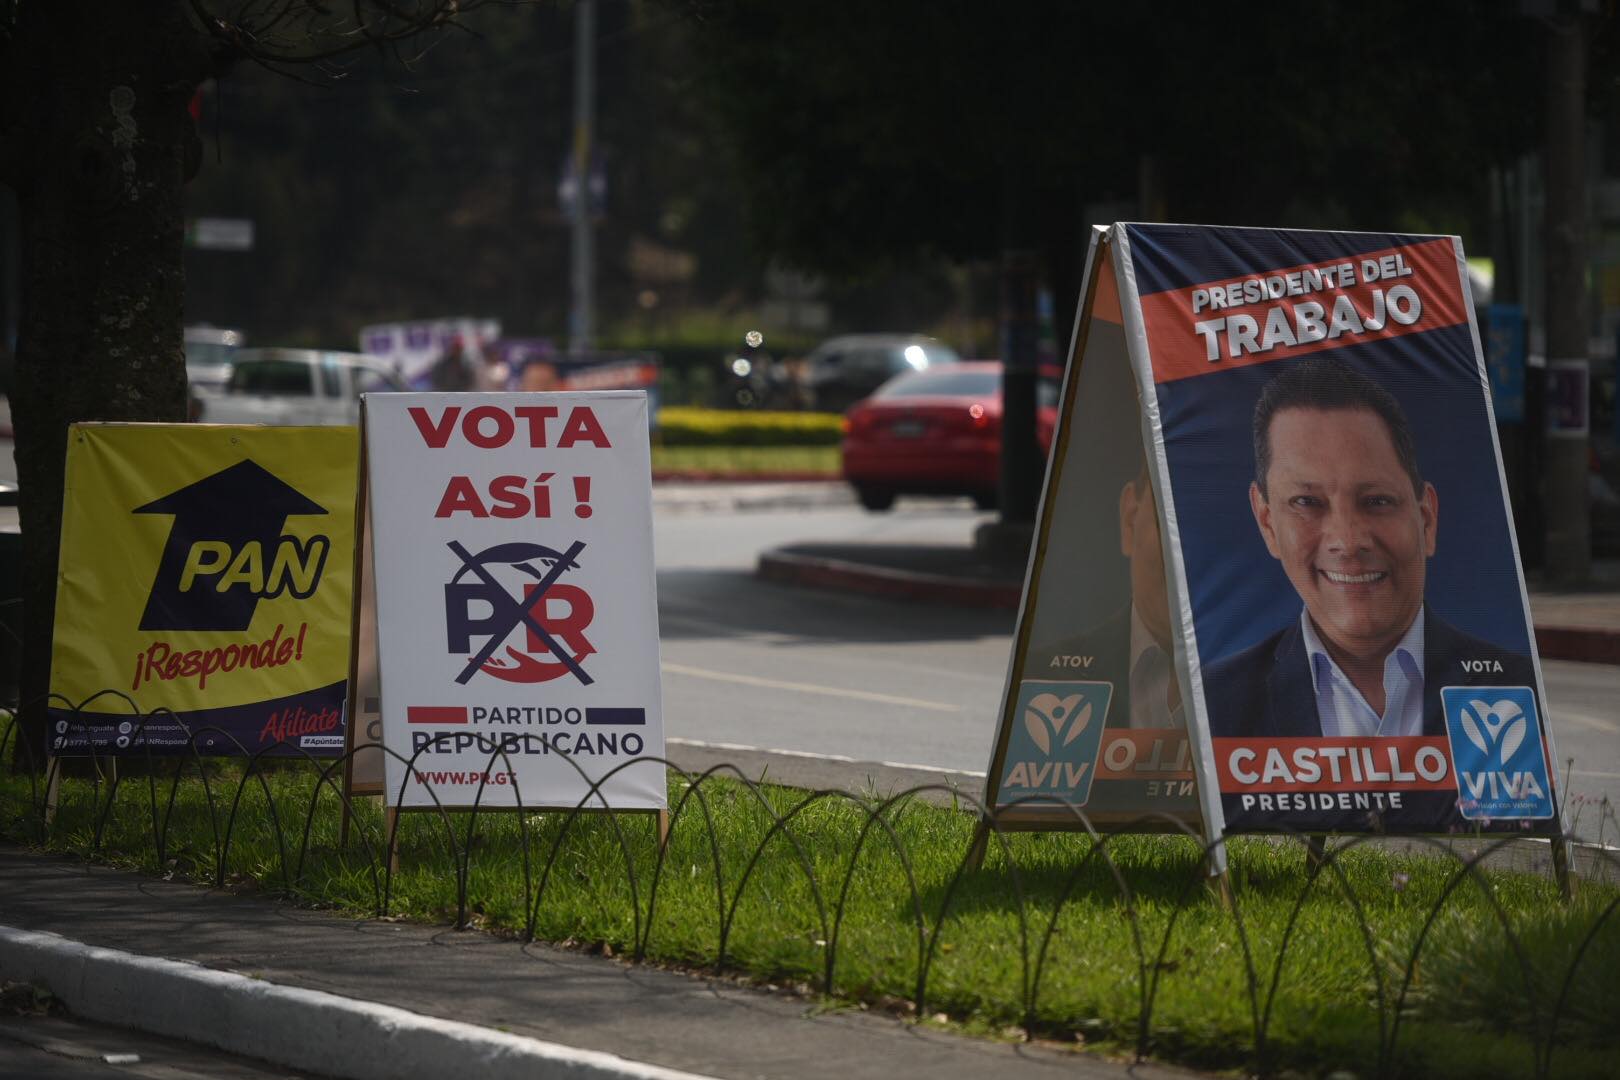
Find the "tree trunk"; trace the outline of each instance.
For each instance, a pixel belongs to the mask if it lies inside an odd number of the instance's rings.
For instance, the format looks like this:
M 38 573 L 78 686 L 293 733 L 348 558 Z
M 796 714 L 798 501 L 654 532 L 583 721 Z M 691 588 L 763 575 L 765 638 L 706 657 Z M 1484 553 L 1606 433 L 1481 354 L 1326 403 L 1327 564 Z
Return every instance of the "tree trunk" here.
M 20 767 L 39 766 L 46 741 L 44 710 L 49 687 L 67 428 L 76 421 L 179 421 L 185 419 L 187 394 L 183 358 L 182 186 L 194 171 L 201 151 L 187 105 L 211 64 L 203 31 L 191 21 L 184 0 L 54 0 L 22 4 L 3 62 L 7 90 L 0 130 L 5 181 L 18 192 L 23 295 L 12 402 L 23 544 L 24 641 L 21 680 L 24 734 L 13 761 Z

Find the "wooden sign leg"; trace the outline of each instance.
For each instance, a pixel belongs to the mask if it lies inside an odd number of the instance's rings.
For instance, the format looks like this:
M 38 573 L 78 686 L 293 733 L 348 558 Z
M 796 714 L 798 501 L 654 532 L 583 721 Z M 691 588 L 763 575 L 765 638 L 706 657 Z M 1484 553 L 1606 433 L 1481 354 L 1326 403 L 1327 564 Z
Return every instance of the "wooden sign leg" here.
M 43 809 L 43 824 L 47 833 L 54 822 L 60 798 L 61 760 L 54 756 L 47 756 L 46 761 L 46 784 Z
M 395 874 L 399 873 L 400 865 L 397 838 L 397 829 L 399 813 L 398 809 L 389 807 L 384 809 L 384 828 L 386 836 L 386 846 L 389 871 Z
M 1325 862 L 1328 837 L 1324 834 L 1308 834 L 1301 837 L 1306 850 L 1306 859 L 1307 867 L 1313 871 L 1319 869 Z
M 660 848 L 667 847 L 669 832 L 669 813 L 667 809 L 657 810 L 657 833 Z
M 1235 897 L 1230 881 L 1229 874 L 1225 869 L 1220 872 L 1212 875 L 1207 880 L 1208 887 L 1224 910 L 1231 911 L 1235 908 Z
M 970 872 L 975 872 L 981 869 L 986 854 L 990 830 L 990 824 L 982 818 L 976 826 L 965 861 L 965 871 Z
M 1573 901 L 1575 889 L 1575 883 L 1572 871 L 1570 841 L 1566 836 L 1554 837 L 1551 843 L 1552 865 L 1554 877 L 1563 899 L 1567 903 Z
M 1205 885 L 1213 894 L 1223 909 L 1230 912 L 1235 909 L 1235 895 L 1231 881 L 1224 843 L 1217 843 L 1206 849 L 1204 862 L 1206 873 Z

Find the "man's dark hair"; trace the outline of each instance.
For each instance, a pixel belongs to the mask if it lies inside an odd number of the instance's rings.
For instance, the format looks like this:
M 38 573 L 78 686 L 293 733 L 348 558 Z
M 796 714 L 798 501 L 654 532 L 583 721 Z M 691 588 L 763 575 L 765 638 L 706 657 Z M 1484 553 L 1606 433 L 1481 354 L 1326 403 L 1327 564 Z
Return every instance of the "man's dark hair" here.
M 1256 404 L 1253 417 L 1253 442 L 1256 474 L 1255 479 L 1262 496 L 1267 495 L 1267 476 L 1271 462 L 1270 429 L 1276 413 L 1292 408 L 1340 411 L 1362 409 L 1373 412 L 1384 422 L 1397 458 L 1412 483 L 1414 495 L 1422 496 L 1423 482 L 1417 463 L 1414 440 L 1405 413 L 1393 395 L 1365 375 L 1334 357 L 1315 357 L 1291 365 L 1265 385 Z

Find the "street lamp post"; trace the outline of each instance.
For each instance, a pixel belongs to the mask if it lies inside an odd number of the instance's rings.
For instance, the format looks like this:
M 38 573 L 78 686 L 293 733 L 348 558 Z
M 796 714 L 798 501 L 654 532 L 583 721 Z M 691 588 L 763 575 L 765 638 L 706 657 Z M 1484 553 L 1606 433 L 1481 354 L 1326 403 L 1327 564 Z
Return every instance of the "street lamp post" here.
M 1591 563 L 1589 499 L 1589 329 L 1587 283 L 1588 225 L 1585 153 L 1586 38 L 1584 16 L 1578 8 L 1548 17 L 1546 252 L 1546 394 L 1548 406 L 1546 436 L 1546 574 L 1550 581 L 1577 585 L 1589 578 Z
M 574 134 L 571 170 L 574 193 L 571 208 L 571 235 L 569 349 L 571 354 L 582 355 L 590 350 L 592 343 L 593 238 L 590 216 L 589 173 L 592 150 L 594 110 L 594 0 L 575 0 Z

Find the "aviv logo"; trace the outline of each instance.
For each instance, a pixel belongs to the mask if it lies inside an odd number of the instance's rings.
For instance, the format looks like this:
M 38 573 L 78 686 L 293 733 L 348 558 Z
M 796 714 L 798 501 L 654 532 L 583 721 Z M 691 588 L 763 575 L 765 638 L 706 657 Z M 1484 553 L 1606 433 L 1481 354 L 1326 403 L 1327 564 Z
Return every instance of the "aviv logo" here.
M 465 685 L 478 671 L 500 680 L 519 683 L 543 683 L 570 673 L 586 686 L 594 682 L 582 665 L 595 650 L 583 633 L 594 617 L 594 603 L 584 588 L 557 581 L 563 572 L 578 567 L 577 557 L 586 545 L 577 540 L 564 552 L 526 542 L 501 543 L 473 554 L 455 540 L 447 545 L 462 564 L 444 588 L 448 653 L 471 656 L 455 681 Z M 525 630 L 523 650 L 505 642 L 520 627 Z M 483 638 L 482 645 L 474 651 L 473 638 Z M 505 644 L 504 655 L 494 655 Z
M 239 631 L 249 629 L 258 601 L 287 592 L 302 600 L 315 593 L 332 543 L 325 534 L 304 539 L 281 535 L 288 516 L 325 515 L 328 511 L 252 460 L 247 459 L 135 509 L 132 513 L 173 515 L 173 521 L 139 627 L 143 630 L 190 630 Z
M 1551 818 L 1554 812 L 1534 693 L 1530 687 L 1443 687 L 1441 692 L 1463 816 L 1470 819 Z
M 1018 700 L 1018 721 L 1011 726 L 1001 785 L 1006 795 L 1017 797 L 1028 794 L 1049 795 L 1070 805 L 1083 806 L 1088 799 L 1113 687 L 1109 682 L 1052 682 L 1031 680 L 1021 683 Z

